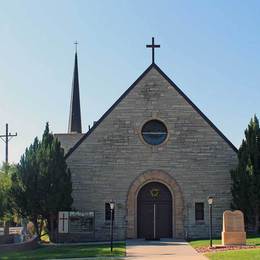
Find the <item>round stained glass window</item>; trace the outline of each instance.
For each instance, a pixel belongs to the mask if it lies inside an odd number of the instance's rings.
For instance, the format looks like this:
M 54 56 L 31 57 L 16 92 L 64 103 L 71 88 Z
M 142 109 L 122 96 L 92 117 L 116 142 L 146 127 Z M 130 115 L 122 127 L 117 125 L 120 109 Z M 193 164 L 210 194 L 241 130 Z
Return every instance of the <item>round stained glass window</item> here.
M 168 134 L 166 126 L 160 121 L 158 120 L 151 120 L 149 121 L 143 125 L 142 130 L 142 136 L 145 141 L 149 144 L 154 145 L 158 145 L 162 143 L 166 140 Z

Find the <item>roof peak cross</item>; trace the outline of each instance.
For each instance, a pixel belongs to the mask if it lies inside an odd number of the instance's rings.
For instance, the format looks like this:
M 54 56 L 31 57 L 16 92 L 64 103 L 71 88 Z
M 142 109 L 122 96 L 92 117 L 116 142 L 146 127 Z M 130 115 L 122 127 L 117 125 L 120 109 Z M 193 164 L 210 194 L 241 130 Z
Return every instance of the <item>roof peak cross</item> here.
M 160 45 L 158 45 L 154 44 L 154 37 L 152 37 L 152 44 L 148 45 L 146 45 L 146 48 L 152 48 L 152 63 L 154 64 L 155 63 L 154 60 L 154 49 L 156 48 L 160 48 Z

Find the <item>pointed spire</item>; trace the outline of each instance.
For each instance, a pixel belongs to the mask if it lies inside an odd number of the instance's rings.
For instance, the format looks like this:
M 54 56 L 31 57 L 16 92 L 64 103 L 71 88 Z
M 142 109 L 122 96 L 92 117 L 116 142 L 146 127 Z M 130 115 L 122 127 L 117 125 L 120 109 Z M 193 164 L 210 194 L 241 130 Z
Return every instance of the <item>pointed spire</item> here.
M 70 107 L 69 123 L 68 128 L 68 133 L 82 133 L 81 120 L 80 98 L 79 87 L 78 65 L 77 48 L 77 42 L 75 42 L 76 49 L 75 52 L 75 57 L 74 70 L 72 84 L 71 100 Z

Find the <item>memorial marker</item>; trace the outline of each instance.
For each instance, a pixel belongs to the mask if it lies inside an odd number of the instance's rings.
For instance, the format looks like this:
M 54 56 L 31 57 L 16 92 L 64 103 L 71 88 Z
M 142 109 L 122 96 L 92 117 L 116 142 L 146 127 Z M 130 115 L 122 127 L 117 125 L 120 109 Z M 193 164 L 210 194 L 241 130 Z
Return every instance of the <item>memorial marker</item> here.
M 242 212 L 243 211 L 238 210 L 232 211 L 228 210 L 223 213 L 223 222 L 222 241 L 222 245 L 245 245 L 246 243 L 246 234 L 244 226 L 244 216 Z

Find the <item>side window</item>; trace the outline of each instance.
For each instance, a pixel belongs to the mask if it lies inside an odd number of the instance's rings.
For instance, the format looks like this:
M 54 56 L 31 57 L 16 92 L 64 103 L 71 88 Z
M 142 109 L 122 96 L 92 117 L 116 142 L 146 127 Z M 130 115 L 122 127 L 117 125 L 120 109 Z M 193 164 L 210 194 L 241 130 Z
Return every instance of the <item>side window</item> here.
M 195 205 L 195 220 L 198 221 L 203 221 L 204 219 L 204 203 L 200 202 L 196 202 Z
M 110 203 L 105 203 L 105 219 L 106 221 L 111 220 L 111 216 Z M 114 217 L 115 209 L 113 211 L 113 217 L 112 215 L 114 221 Z

